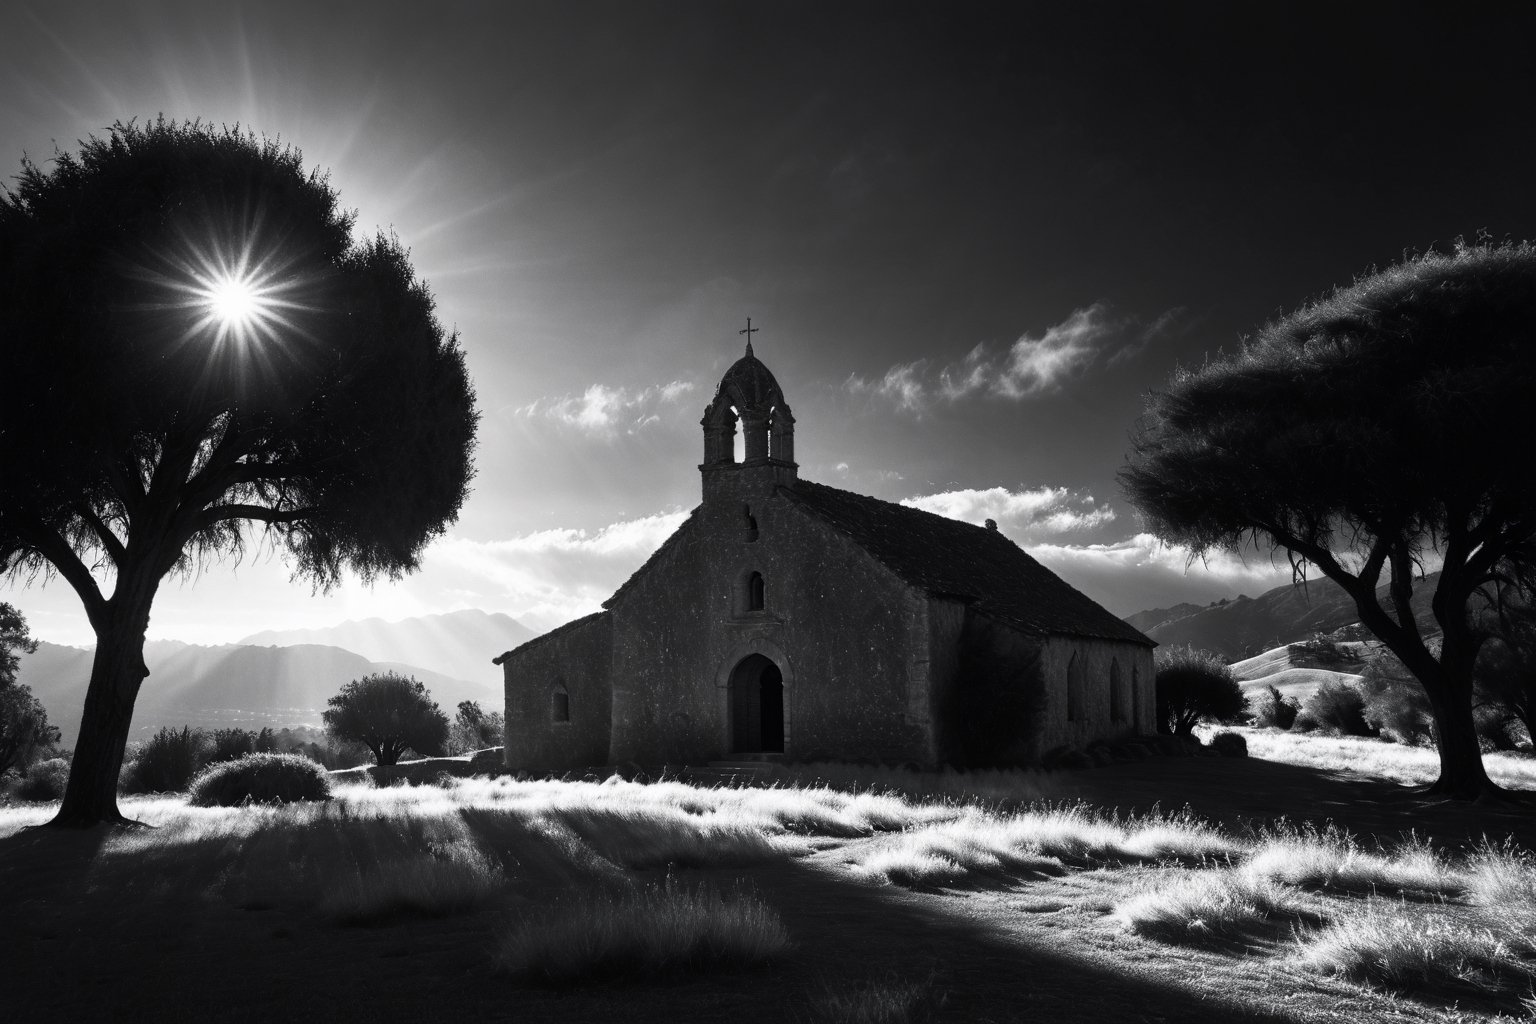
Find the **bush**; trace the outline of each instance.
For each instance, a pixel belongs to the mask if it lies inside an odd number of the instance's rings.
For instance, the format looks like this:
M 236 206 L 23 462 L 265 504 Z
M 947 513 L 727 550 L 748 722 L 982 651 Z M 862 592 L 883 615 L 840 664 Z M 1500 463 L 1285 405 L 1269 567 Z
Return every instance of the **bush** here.
M 1201 720 L 1212 719 L 1223 722 L 1233 722 L 1244 714 L 1246 703 L 1241 687 L 1229 666 L 1217 655 L 1188 646 L 1159 648 L 1155 655 L 1157 724 L 1160 732 L 1187 736 Z
M 449 737 L 444 748 L 446 754 L 460 755 L 502 745 L 504 741 L 504 718 L 501 712 L 484 712 L 476 701 L 463 701 L 458 704 L 456 717 L 450 728 Z
M 1360 691 L 1363 702 L 1362 716 L 1367 727 L 1396 742 L 1407 745 L 1431 745 L 1433 741 L 1433 714 L 1423 687 L 1394 656 L 1383 655 L 1372 662 L 1361 676 Z
M 1232 732 L 1220 732 L 1213 736 L 1209 744 L 1210 748 L 1223 757 L 1247 757 L 1247 746 L 1245 738 L 1240 734 Z
M 1367 723 L 1364 717 L 1364 698 L 1355 687 L 1338 680 L 1330 680 L 1320 685 L 1304 702 L 1296 724 L 1306 732 L 1315 729 L 1353 736 L 1373 736 L 1377 734 Z
M 1269 727 L 1285 730 L 1291 729 L 1300 710 L 1300 703 L 1293 698 L 1285 697 L 1274 685 L 1269 685 L 1265 696 L 1257 702 L 1254 712 L 1255 719 L 1254 724 L 1260 727 Z
M 124 768 L 120 782 L 121 791 L 128 794 L 184 791 L 206 759 L 209 747 L 205 733 L 184 726 L 180 731 L 164 727 L 143 746 L 136 760 Z
M 42 802 L 62 799 L 67 783 L 70 770 L 70 763 L 68 759 L 60 757 L 41 761 L 31 766 L 25 778 L 21 780 L 15 791 L 18 798 L 27 801 Z
M 198 775 L 190 784 L 190 803 L 196 806 L 238 806 L 248 801 L 288 803 L 303 800 L 327 800 L 331 794 L 328 774 L 312 760 L 293 754 L 251 753 L 234 760 L 213 763 Z
M 208 758 L 210 763 L 232 761 L 255 751 L 255 733 L 239 728 L 215 729 L 209 736 L 211 751 Z

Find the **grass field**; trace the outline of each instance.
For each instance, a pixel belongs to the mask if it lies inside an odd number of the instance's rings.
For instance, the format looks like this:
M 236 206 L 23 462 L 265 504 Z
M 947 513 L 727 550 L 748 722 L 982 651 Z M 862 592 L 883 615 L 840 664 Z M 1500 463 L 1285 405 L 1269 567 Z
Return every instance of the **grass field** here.
M 1252 759 L 1162 758 L 1074 773 L 990 773 L 975 777 L 979 798 L 965 797 L 965 775 L 904 776 L 910 796 L 855 785 L 707 790 L 686 785 L 465 779 L 416 788 L 342 784 L 328 803 L 195 809 L 179 798 L 130 798 L 124 809 L 152 828 L 70 833 L 28 828 L 51 814 L 51 805 L 0 808 L 0 958 L 12 976 L 6 1007 L 18 1017 L 253 1020 L 297 1014 L 327 1020 L 376 1019 L 382 1010 L 413 1019 L 834 1021 L 1481 1020 L 1504 1014 L 1523 1020 L 1536 1009 L 1536 878 L 1529 807 L 1505 813 L 1426 802 L 1390 781 L 1377 753 L 1371 779 L 1339 768 L 1334 746 L 1311 736 L 1278 752 L 1325 767 Z

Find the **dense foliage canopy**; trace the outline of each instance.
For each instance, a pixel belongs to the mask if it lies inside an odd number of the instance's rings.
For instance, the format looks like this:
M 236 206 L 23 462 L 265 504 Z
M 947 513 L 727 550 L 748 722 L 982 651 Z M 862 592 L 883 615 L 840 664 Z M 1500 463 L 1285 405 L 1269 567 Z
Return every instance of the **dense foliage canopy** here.
M 337 695 L 330 698 L 322 717 L 328 732 L 338 739 L 364 743 L 373 754 L 378 765 L 394 765 L 407 749 L 428 756 L 440 754 L 449 733 L 449 721 L 420 681 L 393 673 L 382 673 L 349 682 Z
M 476 416 L 462 351 L 436 319 L 432 297 L 393 237 L 353 238 L 352 222 L 324 175 L 304 170 L 299 152 L 235 129 L 161 121 L 117 125 L 43 167 L 26 160 L 15 187 L 0 196 L 0 324 L 8 395 L 0 418 L 0 572 L 61 576 L 77 591 L 99 640 L 70 782 L 59 821 L 82 824 L 116 817 L 115 788 L 134 701 L 146 673 L 141 650 L 153 600 L 163 576 L 246 550 L 250 524 L 288 559 L 297 577 L 328 588 L 348 569 L 366 579 L 412 572 L 425 545 L 457 518 L 471 475 Z
M 1195 725 L 1206 720 L 1230 722 L 1241 716 L 1245 709 L 1245 696 L 1231 669 L 1215 654 L 1187 646 L 1159 647 L 1155 653 L 1156 721 L 1160 732 L 1190 736 Z
M 1493 789 L 1482 768 L 1471 718 L 1472 667 L 1482 636 L 1468 624 L 1474 595 L 1496 595 L 1529 569 L 1536 532 L 1536 425 L 1528 411 L 1536 387 L 1536 247 L 1523 243 L 1466 245 L 1407 259 L 1267 325 L 1237 351 L 1176 372 L 1166 390 L 1152 395 L 1121 478 L 1127 494 L 1157 535 L 1198 555 L 1216 549 L 1242 551 L 1255 541 L 1287 550 L 1300 575 L 1316 569 L 1338 582 L 1354 600 L 1362 620 L 1423 684 L 1436 716 L 1442 791 L 1470 797 Z M 1445 642 L 1431 651 L 1409 607 L 1416 580 L 1437 563 L 1441 569 L 1431 605 Z M 1375 593 L 1384 581 L 1390 584 L 1384 602 Z

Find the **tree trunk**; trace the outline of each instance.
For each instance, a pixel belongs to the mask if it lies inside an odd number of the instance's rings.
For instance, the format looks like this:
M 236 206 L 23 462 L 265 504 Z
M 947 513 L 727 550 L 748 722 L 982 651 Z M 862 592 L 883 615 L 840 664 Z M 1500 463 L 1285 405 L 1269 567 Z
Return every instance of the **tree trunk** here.
M 120 611 L 106 629 L 98 632 L 96 649 L 68 783 L 60 810 L 49 824 L 61 827 L 89 827 L 102 822 L 117 823 L 128 821 L 117 808 L 117 786 L 137 693 L 148 672 L 142 657 L 150 603 L 146 599 L 142 613 L 132 608 Z
M 1470 685 L 1460 687 L 1442 684 L 1425 686 L 1435 719 L 1440 767 L 1440 777 L 1430 788 L 1431 793 L 1459 799 L 1472 799 L 1504 792 L 1486 775 L 1472 713 Z

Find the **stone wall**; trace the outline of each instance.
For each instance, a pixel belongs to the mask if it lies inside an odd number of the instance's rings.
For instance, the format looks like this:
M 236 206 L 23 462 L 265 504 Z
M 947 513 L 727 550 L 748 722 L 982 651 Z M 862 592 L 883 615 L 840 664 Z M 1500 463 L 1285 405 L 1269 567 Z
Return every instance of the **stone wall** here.
M 785 759 L 927 761 L 933 749 L 932 725 L 911 689 L 913 668 L 921 665 L 926 686 L 928 627 L 914 631 L 914 619 L 926 615 L 926 600 L 845 536 L 773 492 L 765 472 L 761 488 L 746 473 L 721 475 L 706 504 L 697 510 L 647 573 L 635 580 L 610 603 L 614 624 L 614 760 L 702 762 L 732 758 L 730 677 L 734 667 L 751 654 L 766 655 L 784 675 Z M 754 572 L 763 576 L 764 608 L 751 609 L 749 580 Z
M 562 771 L 609 763 L 611 704 L 609 682 L 612 647 L 611 617 L 601 612 L 529 642 L 508 655 L 502 663 L 506 704 L 505 764 L 512 770 Z M 563 692 L 563 703 L 556 697 Z
M 1046 698 L 1040 743 L 1042 752 L 1067 744 L 1081 749 L 1096 739 L 1154 732 L 1155 693 L 1153 684 L 1152 647 L 1131 643 L 1054 635 L 1046 640 L 1042 648 L 1041 671 L 1046 684 Z M 1069 671 L 1074 655 L 1082 673 L 1077 715 L 1069 720 Z M 1121 719 L 1114 720 L 1111 713 L 1110 681 L 1113 667 L 1117 665 L 1122 688 Z

